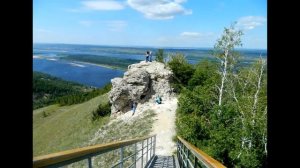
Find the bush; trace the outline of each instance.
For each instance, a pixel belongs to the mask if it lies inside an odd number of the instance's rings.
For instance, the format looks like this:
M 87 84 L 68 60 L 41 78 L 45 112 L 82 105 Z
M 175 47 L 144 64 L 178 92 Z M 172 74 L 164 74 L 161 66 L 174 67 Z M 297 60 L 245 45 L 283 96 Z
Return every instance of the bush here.
M 157 50 L 155 61 L 164 63 L 164 50 L 162 49 L 158 49 L 158 52 Z
M 174 78 L 175 78 L 174 82 L 177 83 L 181 84 L 185 86 L 187 85 L 189 80 L 192 76 L 194 72 L 194 69 L 192 65 L 188 63 L 184 55 L 180 53 L 175 53 L 177 54 L 171 54 L 171 59 L 168 63 L 168 65 L 172 70 L 174 74 Z
M 103 117 L 110 114 L 111 112 L 111 104 L 108 102 L 104 104 L 100 104 L 96 110 L 92 112 L 92 121 L 94 121 L 101 117 Z
M 191 79 L 188 82 L 189 87 L 192 88 L 193 88 L 200 85 L 201 86 L 205 85 L 209 80 L 210 78 L 215 77 L 216 78 L 220 76 L 216 73 L 218 72 L 217 65 L 214 63 L 210 61 L 206 60 L 200 62 L 196 65 L 194 74 L 193 74 Z

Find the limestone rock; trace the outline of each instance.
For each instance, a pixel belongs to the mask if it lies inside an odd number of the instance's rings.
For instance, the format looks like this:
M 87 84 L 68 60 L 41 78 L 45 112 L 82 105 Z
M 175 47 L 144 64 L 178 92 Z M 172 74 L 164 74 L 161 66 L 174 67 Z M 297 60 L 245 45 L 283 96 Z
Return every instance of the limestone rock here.
M 112 84 L 112 89 L 109 94 L 109 99 L 112 104 L 112 109 L 111 113 L 113 115 L 118 112 L 124 112 L 129 110 L 132 101 L 136 101 L 138 103 L 142 103 L 148 101 L 150 99 L 154 101 L 156 95 L 160 95 L 163 100 L 169 99 L 170 97 L 174 96 L 173 90 L 170 85 L 170 81 L 172 80 L 172 71 L 162 63 L 156 61 L 147 63 L 143 61 L 139 62 L 141 63 L 133 64 L 128 66 L 128 70 L 124 74 L 124 78 L 115 78 L 111 80 Z

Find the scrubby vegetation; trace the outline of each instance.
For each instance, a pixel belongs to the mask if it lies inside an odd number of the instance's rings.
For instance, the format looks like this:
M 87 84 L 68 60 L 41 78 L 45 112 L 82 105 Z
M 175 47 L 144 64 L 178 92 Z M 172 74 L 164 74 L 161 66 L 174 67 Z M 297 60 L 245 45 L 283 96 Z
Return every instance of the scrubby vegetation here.
M 265 167 L 267 154 L 267 92 L 266 88 L 267 84 L 266 63 L 265 59 L 259 59 L 251 65 L 246 67 L 239 65 L 238 58 L 234 48 L 242 44 L 240 39 L 242 32 L 237 30 L 232 26 L 225 29 L 223 35 L 217 42 L 214 49 L 214 55 L 220 62 L 202 61 L 193 66 L 187 63 L 183 55 L 179 54 L 174 54 L 168 64 L 173 71 L 176 79 L 174 83 L 180 90 L 176 122 L 177 134 L 195 145 L 228 167 Z
M 105 125 L 96 133 L 94 138 L 90 142 L 88 145 L 92 145 L 113 142 L 117 141 L 133 139 L 148 136 L 151 131 L 154 120 L 155 114 L 153 110 L 149 110 L 144 112 L 140 115 L 128 122 L 120 120 L 112 122 L 109 124 Z M 94 166 L 99 167 L 108 167 L 118 162 L 120 157 L 119 150 L 115 150 L 104 154 L 95 158 L 93 162 Z M 134 152 L 134 145 L 130 145 L 124 149 L 125 156 L 128 156 Z M 125 167 L 133 163 L 133 160 L 129 159 L 125 164 Z M 140 143 L 138 148 L 142 148 Z
M 104 103 L 106 104 L 100 104 L 96 110 L 92 112 L 92 121 L 94 121 L 100 118 L 105 116 L 110 115 L 111 111 L 111 104 L 108 102 Z
M 164 50 L 162 49 L 158 49 L 158 52 L 157 50 L 155 57 L 156 55 L 155 60 L 155 61 L 164 63 Z
M 170 62 L 169 60 L 168 65 L 172 70 L 174 74 L 174 80 L 172 84 L 172 85 L 175 90 L 175 91 L 179 93 L 181 90 L 183 85 L 187 85 L 187 84 L 189 80 L 192 76 L 194 72 L 194 68 L 192 64 L 189 64 L 184 55 L 180 53 L 176 53 L 174 54 L 170 54 Z

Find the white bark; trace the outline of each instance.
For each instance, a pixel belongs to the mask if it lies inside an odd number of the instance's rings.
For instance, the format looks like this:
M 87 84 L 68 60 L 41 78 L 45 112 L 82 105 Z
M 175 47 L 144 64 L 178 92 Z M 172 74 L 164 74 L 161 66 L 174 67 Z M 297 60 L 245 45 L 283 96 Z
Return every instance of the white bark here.
M 255 120 L 256 111 L 258 100 L 258 95 L 260 91 L 261 87 L 261 83 L 264 69 L 265 62 L 261 57 L 261 61 L 260 59 L 261 63 L 260 72 L 258 76 L 258 80 L 257 82 L 256 89 L 257 89 L 255 94 L 254 97 L 254 102 L 252 108 L 253 120 L 253 124 L 255 124 L 254 118 Z
M 224 60 L 223 64 L 224 64 L 224 68 L 222 70 L 222 76 L 221 85 L 219 91 L 219 98 L 218 105 L 221 106 L 222 102 L 222 98 L 224 86 L 225 81 L 227 73 L 227 69 L 228 59 L 227 61 L 228 55 L 228 51 L 226 48 L 224 55 Z M 221 66 L 223 67 L 223 65 Z
M 267 155 L 267 140 L 266 136 L 263 135 L 264 149 L 264 150 Z

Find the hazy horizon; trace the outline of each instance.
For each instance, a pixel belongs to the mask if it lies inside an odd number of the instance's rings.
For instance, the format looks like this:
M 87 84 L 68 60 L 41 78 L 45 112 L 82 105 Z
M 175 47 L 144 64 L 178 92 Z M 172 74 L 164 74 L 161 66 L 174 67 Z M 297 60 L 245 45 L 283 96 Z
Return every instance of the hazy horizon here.
M 65 45 L 83 45 L 92 46 L 115 47 L 127 47 L 144 48 L 149 48 L 166 49 L 173 49 L 171 48 L 178 49 L 213 49 L 213 47 L 181 47 L 163 46 L 151 46 L 135 45 L 137 46 L 131 45 L 115 45 L 95 44 L 91 44 L 69 43 L 59 43 L 41 42 L 33 42 L 33 45 L 38 44 L 42 44 Z M 234 49 L 241 50 L 266 50 L 267 52 L 267 48 L 251 48 L 237 47 Z

